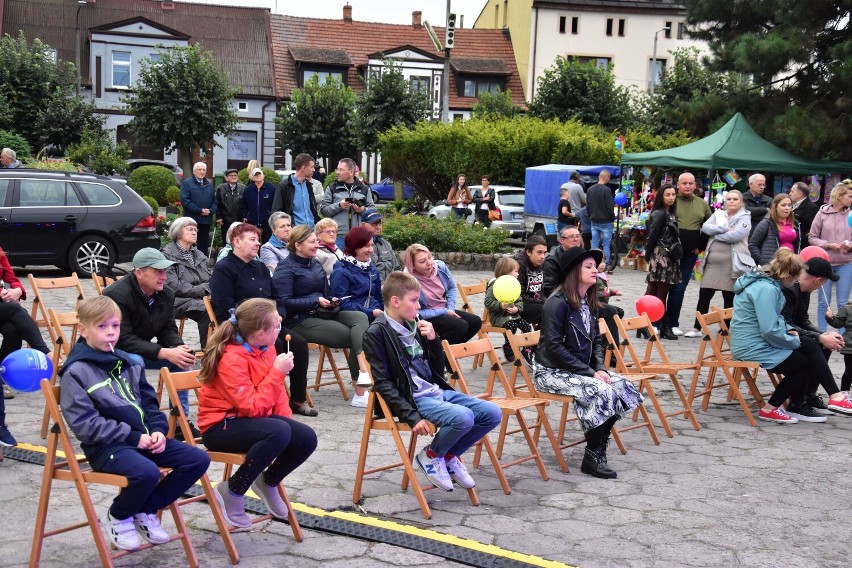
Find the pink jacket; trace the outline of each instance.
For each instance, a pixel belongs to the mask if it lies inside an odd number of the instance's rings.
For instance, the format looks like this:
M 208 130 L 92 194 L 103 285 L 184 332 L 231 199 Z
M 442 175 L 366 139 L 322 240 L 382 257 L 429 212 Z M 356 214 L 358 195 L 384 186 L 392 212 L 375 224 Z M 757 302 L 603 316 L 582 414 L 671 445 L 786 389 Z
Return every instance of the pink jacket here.
M 849 209 L 838 212 L 830 203 L 821 206 L 813 221 L 809 234 L 809 241 L 811 245 L 821 247 L 827 251 L 831 265 L 835 266 L 852 263 L 852 251 L 847 252 L 828 250 L 826 246 L 830 243 L 842 243 L 846 241 L 852 241 L 852 229 L 849 225 L 848 219 Z

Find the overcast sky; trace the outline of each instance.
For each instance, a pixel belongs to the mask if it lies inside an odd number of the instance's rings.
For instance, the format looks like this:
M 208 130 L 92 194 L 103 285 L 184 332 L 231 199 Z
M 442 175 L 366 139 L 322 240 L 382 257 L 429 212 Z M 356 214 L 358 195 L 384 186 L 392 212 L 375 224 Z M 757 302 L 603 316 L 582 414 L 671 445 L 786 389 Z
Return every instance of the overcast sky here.
M 353 20 L 403 24 L 410 24 L 412 11 L 419 10 L 423 12 L 422 18 L 437 26 L 443 26 L 446 21 L 446 0 L 348 0 L 353 9 Z M 283 0 L 181 0 L 213 4 L 265 7 L 277 13 L 303 17 L 313 17 L 331 19 L 342 19 L 342 9 L 347 0 L 311 0 L 305 1 Z M 451 0 L 451 11 L 464 16 L 464 27 L 471 28 L 487 0 Z

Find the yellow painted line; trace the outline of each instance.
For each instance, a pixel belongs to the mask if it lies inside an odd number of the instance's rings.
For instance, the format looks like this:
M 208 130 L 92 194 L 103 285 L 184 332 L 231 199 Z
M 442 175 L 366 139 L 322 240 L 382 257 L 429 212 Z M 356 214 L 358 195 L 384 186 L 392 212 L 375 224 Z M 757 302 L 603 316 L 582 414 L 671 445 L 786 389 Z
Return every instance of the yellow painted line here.
M 575 568 L 571 565 L 505 549 L 498 546 L 483 543 L 430 529 L 425 529 L 407 525 L 394 521 L 385 520 L 354 513 L 339 511 L 330 511 L 291 501 L 294 510 L 318 517 L 330 517 L 350 522 L 414 536 L 452 545 L 499 557 L 503 557 L 545 568 Z M 39 446 L 24 443 L 18 443 L 18 448 L 46 454 L 47 447 Z M 247 495 L 257 497 L 252 490 L 248 490 Z M 64 452 L 56 452 L 64 458 Z M 194 484 L 200 486 L 200 481 Z
M 20 441 L 16 447 L 18 449 L 27 450 L 39 453 L 46 454 L 47 448 L 43 446 L 36 445 L 32 445 L 27 443 L 20 443 Z M 62 451 L 57 449 L 57 455 L 65 460 L 66 454 Z M 81 454 L 75 454 L 75 457 L 79 460 L 85 459 L 85 456 Z

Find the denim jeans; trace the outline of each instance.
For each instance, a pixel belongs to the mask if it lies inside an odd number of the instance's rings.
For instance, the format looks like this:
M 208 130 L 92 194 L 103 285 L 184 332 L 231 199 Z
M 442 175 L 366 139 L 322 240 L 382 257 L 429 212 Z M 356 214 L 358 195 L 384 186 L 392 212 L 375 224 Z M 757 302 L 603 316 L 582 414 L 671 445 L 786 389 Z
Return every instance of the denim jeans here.
M 613 226 L 612 222 L 606 223 L 602 223 L 592 222 L 592 244 L 591 242 L 592 249 L 599 249 L 603 251 L 606 262 L 609 264 L 610 256 L 610 251 L 613 232 Z
M 679 327 L 679 318 L 682 307 L 685 291 L 690 281 L 693 269 L 698 256 L 691 253 L 685 253 L 680 262 L 681 274 L 682 277 L 681 282 L 671 287 L 667 298 L 666 315 L 671 327 Z
M 499 424 L 502 418 L 502 411 L 495 404 L 472 397 L 456 391 L 448 390 L 442 392 L 442 397 L 422 397 L 415 400 L 418 412 L 439 429 L 430 443 L 431 449 L 439 456 L 453 455 L 460 456 Z
M 149 359 L 145 359 L 141 356 L 137 354 L 129 353 L 130 356 L 140 364 L 144 365 L 146 370 L 158 370 L 164 367 L 168 368 L 170 372 L 182 372 L 188 370 L 162 359 L 157 359 L 153 360 Z M 187 391 L 182 391 L 178 393 L 181 404 L 188 419 L 190 415 L 189 404 L 189 397 Z M 170 408 L 172 407 L 171 402 L 169 404 Z
M 828 306 L 826 298 L 830 304 L 832 296 L 832 290 L 836 288 L 836 307 L 832 310 L 835 314 L 839 308 L 847 304 L 850 298 L 850 292 L 852 289 L 852 263 L 831 267 L 840 277 L 837 283 L 828 280 L 822 287 L 821 291 L 817 295 L 818 300 L 817 311 L 817 326 L 821 333 L 826 331 L 827 323 L 825 320 L 825 315 Z M 839 328 L 838 332 L 844 334 L 844 328 Z

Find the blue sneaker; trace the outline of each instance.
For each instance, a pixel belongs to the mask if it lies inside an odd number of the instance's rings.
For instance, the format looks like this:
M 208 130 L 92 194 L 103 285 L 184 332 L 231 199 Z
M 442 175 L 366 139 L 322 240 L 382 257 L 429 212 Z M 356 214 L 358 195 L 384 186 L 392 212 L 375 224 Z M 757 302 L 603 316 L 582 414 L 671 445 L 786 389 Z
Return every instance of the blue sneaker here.
M 453 489 L 453 483 L 447 470 L 445 460 L 443 456 L 432 458 L 428 457 L 427 452 L 427 448 L 423 448 L 417 455 L 415 459 L 416 463 L 426 476 L 429 481 L 436 487 L 450 493 Z
M 0 446 L 9 447 L 13 447 L 18 445 L 17 441 L 11 433 L 6 425 L 2 425 L 0 428 Z

